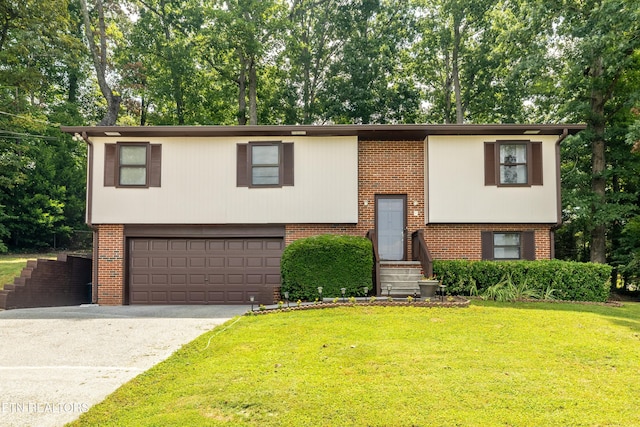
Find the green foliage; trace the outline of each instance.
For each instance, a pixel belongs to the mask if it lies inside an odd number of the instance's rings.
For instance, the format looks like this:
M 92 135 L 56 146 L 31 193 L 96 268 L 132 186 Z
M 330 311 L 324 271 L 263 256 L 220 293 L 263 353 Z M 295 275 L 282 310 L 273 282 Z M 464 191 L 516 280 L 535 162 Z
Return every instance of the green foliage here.
M 434 264 L 434 272 L 447 287 L 447 292 L 454 294 L 470 294 L 485 295 L 490 299 L 507 300 L 542 297 L 581 301 L 606 301 L 609 295 L 611 267 L 607 265 L 553 260 L 499 262 L 495 261 L 437 260 Z
M 328 297 L 341 296 L 341 288 L 347 288 L 346 296 L 363 295 L 364 286 L 372 288 L 372 270 L 373 262 L 371 241 L 362 237 L 331 235 L 321 235 L 297 240 L 285 248 L 281 261 L 282 288 L 281 293 L 287 291 L 291 300 L 301 299 L 313 301 L 318 295 L 317 287 L 323 287 L 323 296 Z

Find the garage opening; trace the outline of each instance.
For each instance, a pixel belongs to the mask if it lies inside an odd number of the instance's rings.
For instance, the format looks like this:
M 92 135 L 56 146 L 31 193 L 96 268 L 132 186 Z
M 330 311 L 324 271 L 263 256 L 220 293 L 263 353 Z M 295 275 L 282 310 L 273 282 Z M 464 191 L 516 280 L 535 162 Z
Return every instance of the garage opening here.
M 257 302 L 268 304 L 273 302 L 274 288 L 280 287 L 280 261 L 285 241 L 281 238 L 128 238 L 129 259 L 128 270 L 129 304 L 250 304 L 250 296 L 254 296 Z

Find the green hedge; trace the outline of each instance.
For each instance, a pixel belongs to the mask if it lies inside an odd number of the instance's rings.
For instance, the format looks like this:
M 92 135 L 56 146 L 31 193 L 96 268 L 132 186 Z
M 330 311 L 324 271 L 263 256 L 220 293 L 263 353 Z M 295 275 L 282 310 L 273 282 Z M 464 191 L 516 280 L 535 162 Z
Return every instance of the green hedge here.
M 606 301 L 609 295 L 610 285 L 611 267 L 603 264 L 583 263 L 555 260 L 521 261 L 479 261 L 457 260 L 435 260 L 434 265 L 434 272 L 447 287 L 447 292 L 460 295 L 469 295 L 474 287 L 480 293 L 487 288 L 496 284 L 508 274 L 514 283 L 522 283 L 526 281 L 527 286 L 542 293 L 550 288 L 555 290 L 554 295 L 557 299 L 581 301 Z
M 372 288 L 372 269 L 373 265 L 372 246 L 370 241 L 363 237 L 335 235 L 320 235 L 312 237 L 296 240 L 285 248 L 281 260 L 281 272 L 282 280 L 281 295 L 288 291 L 290 300 L 315 300 L 318 296 L 317 287 L 323 286 L 323 297 L 341 297 L 341 288 L 347 288 L 346 297 L 364 295 L 364 287 Z

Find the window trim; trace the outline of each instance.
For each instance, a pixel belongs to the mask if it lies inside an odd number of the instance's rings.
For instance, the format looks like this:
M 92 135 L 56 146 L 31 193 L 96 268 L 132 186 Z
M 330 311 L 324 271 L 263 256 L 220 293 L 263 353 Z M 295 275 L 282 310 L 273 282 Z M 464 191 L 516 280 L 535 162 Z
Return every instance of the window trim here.
M 142 143 L 136 142 L 116 142 L 116 188 L 149 188 L 150 180 L 150 171 L 151 153 L 150 144 L 147 142 Z M 145 171 L 145 184 L 121 184 L 121 171 L 123 168 L 134 167 L 140 167 L 143 165 L 123 165 L 121 162 L 121 151 L 122 147 L 145 147 L 145 161 L 144 165 Z
M 485 142 L 484 146 L 485 154 L 484 158 L 485 176 L 485 186 L 510 187 L 527 187 L 543 185 L 543 170 L 542 147 L 542 142 L 538 141 L 522 140 L 497 140 L 490 142 Z M 525 164 L 527 168 L 527 183 L 502 183 L 500 170 L 502 165 L 500 157 L 500 149 L 502 145 L 519 145 L 517 144 L 526 145 L 526 152 L 527 160 Z
M 289 186 L 294 186 L 294 174 L 295 170 L 294 163 L 295 158 L 294 153 L 294 142 L 272 141 L 251 141 L 247 143 L 240 143 L 236 144 L 236 187 L 257 188 L 279 188 Z M 280 145 L 279 154 L 279 181 L 278 185 L 273 184 L 265 185 L 257 184 L 259 185 L 252 184 L 252 180 L 251 147 L 255 145 L 274 145 L 276 144 Z
M 257 142 L 248 142 L 247 162 L 248 182 L 250 188 L 278 188 L 283 186 L 283 170 L 284 166 L 283 157 L 283 149 L 281 141 L 261 141 Z M 253 179 L 253 167 L 272 167 L 276 164 L 254 164 L 252 160 L 253 147 L 258 147 L 260 146 L 276 146 L 278 149 L 278 161 L 277 165 L 278 169 L 278 184 L 254 184 Z
M 502 261 L 527 260 L 536 260 L 535 241 L 535 230 L 525 230 L 521 231 L 513 230 L 494 230 L 492 231 L 481 231 L 481 251 L 483 260 Z M 520 258 L 495 258 L 495 251 L 494 238 L 495 234 L 520 234 L 520 243 L 519 247 L 520 253 Z
M 162 144 L 153 144 L 149 142 L 133 141 L 119 141 L 114 143 L 105 143 L 104 148 L 104 176 L 103 178 L 105 187 L 127 188 L 140 188 L 161 187 L 162 154 Z M 146 181 L 145 185 L 124 185 L 120 184 L 120 147 L 126 145 L 131 146 L 133 145 L 146 146 Z
M 527 141 L 498 141 L 495 151 L 497 157 L 496 162 L 497 169 L 496 172 L 497 187 L 530 187 L 532 180 L 532 173 L 531 144 Z M 522 183 L 506 183 L 502 182 L 502 166 L 517 166 L 519 165 L 524 165 L 526 169 L 526 182 Z M 502 146 L 525 146 L 525 152 L 526 158 L 524 163 L 503 163 L 500 155 Z

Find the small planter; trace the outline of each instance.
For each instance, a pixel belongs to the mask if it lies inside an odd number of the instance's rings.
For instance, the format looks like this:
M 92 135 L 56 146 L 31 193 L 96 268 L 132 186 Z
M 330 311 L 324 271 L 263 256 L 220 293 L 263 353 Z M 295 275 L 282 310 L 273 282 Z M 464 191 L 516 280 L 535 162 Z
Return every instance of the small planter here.
M 439 286 L 439 281 L 430 279 L 424 279 L 422 280 L 418 280 L 418 285 L 420 289 L 420 294 L 421 298 L 432 298 L 436 296 Z

